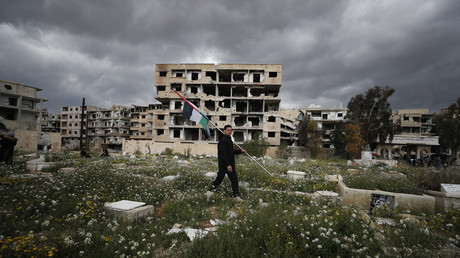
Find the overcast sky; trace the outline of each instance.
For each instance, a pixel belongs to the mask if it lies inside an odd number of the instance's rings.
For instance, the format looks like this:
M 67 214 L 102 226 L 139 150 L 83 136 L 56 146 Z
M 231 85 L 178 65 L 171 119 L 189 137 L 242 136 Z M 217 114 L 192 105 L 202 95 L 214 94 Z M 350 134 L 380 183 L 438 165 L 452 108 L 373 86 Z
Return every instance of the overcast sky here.
M 38 96 L 50 100 L 44 104 L 51 112 L 59 112 L 62 105 L 80 105 L 84 96 L 88 105 L 109 108 L 112 104 L 129 105 L 145 105 L 155 102 L 154 73 L 155 63 L 271 63 L 283 65 L 281 108 L 301 108 L 313 104 L 329 107 L 346 106 L 351 98 L 375 86 L 390 86 L 396 90 L 390 101 L 393 110 L 411 108 L 429 108 L 432 113 L 455 102 L 460 96 L 460 1 L 434 0 L 429 1 L 417 0 L 354 1 L 322 0 L 148 0 L 139 1 L 119 0 L 0 0 L 0 79 L 17 82 L 43 89 Z

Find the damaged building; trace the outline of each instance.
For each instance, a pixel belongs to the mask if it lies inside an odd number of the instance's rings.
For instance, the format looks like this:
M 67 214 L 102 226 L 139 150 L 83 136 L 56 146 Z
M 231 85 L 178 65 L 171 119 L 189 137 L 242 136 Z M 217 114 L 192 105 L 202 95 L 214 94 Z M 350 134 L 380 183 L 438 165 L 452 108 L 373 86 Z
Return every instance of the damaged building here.
M 403 109 L 394 113 L 392 117 L 394 124 L 401 124 L 401 133 L 394 136 L 394 138 L 390 144 L 388 140 L 383 144 L 378 145 L 376 152 L 380 157 L 385 158 L 405 160 L 414 159 L 426 159 L 434 154 L 439 154 L 440 152 L 439 138 L 434 131 L 435 125 L 433 121 L 434 114 L 430 114 L 428 109 Z
M 43 112 L 43 104 L 46 100 L 37 96 L 37 93 L 43 89 L 4 80 L 0 80 L 0 134 L 5 134 L 13 130 L 19 140 L 16 146 L 17 149 L 28 150 L 36 150 L 38 147 L 38 140 L 40 136 L 42 116 Z
M 220 132 L 210 124 L 211 139 L 207 139 L 203 129 L 192 121 L 185 119 L 182 114 L 183 101 L 173 90 L 175 90 L 188 100 L 197 106 L 214 124 L 220 128 L 227 124 L 233 125 L 233 136 L 236 142 L 241 143 L 247 140 L 251 140 L 255 135 L 261 135 L 269 140 L 270 145 L 276 146 L 280 145 L 280 93 L 282 78 L 282 65 L 276 64 L 157 64 L 155 69 L 155 85 L 157 92 L 156 98 L 161 104 L 155 105 L 152 110 L 148 109 L 144 113 L 152 124 L 152 140 L 157 141 L 218 141 L 220 137 Z
M 69 149 L 78 149 L 80 145 L 80 135 L 84 144 L 87 143 L 93 148 L 99 149 L 106 148 L 114 150 L 121 150 L 122 146 L 123 140 L 129 138 L 130 122 L 130 107 L 114 105 L 109 109 L 92 106 L 85 106 L 84 112 L 82 112 L 82 106 L 62 106 L 60 115 L 61 119 L 61 129 L 62 147 Z

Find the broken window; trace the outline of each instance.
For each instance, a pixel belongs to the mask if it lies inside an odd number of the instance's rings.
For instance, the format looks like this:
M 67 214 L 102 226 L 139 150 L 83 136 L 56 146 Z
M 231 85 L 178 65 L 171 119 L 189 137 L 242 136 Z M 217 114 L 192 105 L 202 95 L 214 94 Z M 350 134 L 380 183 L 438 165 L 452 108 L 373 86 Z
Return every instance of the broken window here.
M 199 87 L 201 86 L 195 85 L 187 85 L 186 88 L 187 88 L 187 92 L 193 94 L 197 94 L 199 91 Z
M 226 121 L 227 117 L 226 119 L 226 116 L 219 116 L 219 121 Z
M 263 101 L 261 100 L 253 100 L 249 101 L 249 112 L 263 112 Z
M 322 114 L 322 119 L 327 120 L 328 118 L 328 114 Z
M 245 87 L 233 87 L 232 90 L 232 97 L 247 97 L 247 88 Z
M 157 92 L 161 91 L 165 91 L 166 87 L 167 86 L 157 86 Z
M 268 132 L 268 137 L 270 138 L 274 138 L 276 136 L 276 132 Z
M 13 98 L 8 98 L 8 105 L 13 106 L 17 106 L 17 99 Z
M 12 88 L 12 86 L 10 85 L 6 85 L 5 83 L 4 87 L 8 90 L 11 90 Z
M 262 121 L 261 117 L 248 117 L 249 122 L 249 126 L 257 126 L 261 125 L 261 121 Z
M 191 80 L 198 80 L 199 78 L 199 73 L 195 72 L 194 71 L 191 75 Z
M 236 143 L 237 142 L 243 142 L 244 140 L 244 133 L 241 131 L 234 131 L 233 133 L 233 137 Z
M 253 82 L 260 82 L 260 74 L 253 74 Z
M 159 73 L 160 77 L 166 77 L 167 73 L 167 71 L 160 71 Z
M 157 135 L 163 135 L 164 133 L 164 129 L 157 129 Z
M 208 110 L 213 111 L 215 111 L 215 101 L 209 100 L 207 101 L 205 101 L 205 106 Z
M 175 101 L 174 104 L 174 109 L 181 109 L 182 105 L 181 101 Z
M 277 76 L 277 72 L 269 72 L 269 77 L 272 78 L 276 78 Z
M 244 78 L 245 74 L 243 73 L 233 73 L 233 81 L 238 82 L 244 82 Z
M 236 126 L 243 126 L 245 125 L 247 121 L 246 116 L 238 116 L 234 118 L 234 122 Z
M 219 101 L 219 107 L 226 108 L 230 108 L 230 103 L 231 105 L 230 99 L 226 99 L 222 101 Z
M 268 117 L 268 122 L 276 122 L 276 118 L 277 117 L 272 116 Z
M 236 104 L 236 112 L 247 112 L 247 102 L 243 101 L 237 101 Z
M 205 76 L 210 77 L 212 80 L 216 80 L 216 72 L 212 71 L 206 71 Z
M 227 71 L 223 70 L 224 71 L 219 71 L 219 82 L 231 82 L 231 71 Z
M 188 140 L 195 141 L 199 139 L 199 129 L 197 128 L 187 128 L 184 130 L 184 134 L 185 140 Z
M 208 95 L 216 96 L 216 86 L 211 84 L 212 85 L 203 85 L 203 92 Z
M 251 88 L 249 93 L 249 97 L 255 96 L 253 97 L 258 97 L 264 94 L 265 91 L 264 88 Z
M 193 104 L 197 107 L 200 107 L 200 100 L 195 100 L 197 99 L 191 100 L 189 98 L 189 102 Z
M 219 86 L 218 87 L 218 96 L 225 96 L 230 97 L 231 95 L 230 90 L 231 92 L 231 87 L 229 86 L 225 86 L 221 85 Z
M 185 72 L 185 70 L 172 70 L 173 77 L 183 77 L 183 75 Z
M 178 91 L 182 91 L 182 84 L 178 83 L 174 83 L 172 84 L 171 85 L 171 89 Z
M 173 129 L 173 137 L 176 138 L 180 138 L 180 129 Z
M 341 118 L 343 117 L 343 113 L 338 113 L 338 117 Z
M 312 113 L 311 111 L 311 116 L 314 117 L 319 117 L 317 118 L 321 117 L 321 111 L 313 111 Z
M 165 119 L 165 115 L 158 115 L 158 120 L 164 120 Z

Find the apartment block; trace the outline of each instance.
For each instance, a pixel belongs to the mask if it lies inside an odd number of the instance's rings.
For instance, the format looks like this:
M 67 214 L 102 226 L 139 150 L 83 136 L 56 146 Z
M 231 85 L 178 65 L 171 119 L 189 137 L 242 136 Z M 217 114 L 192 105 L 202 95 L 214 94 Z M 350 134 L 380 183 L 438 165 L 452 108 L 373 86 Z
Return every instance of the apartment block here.
M 114 150 L 121 150 L 122 148 L 123 139 L 129 138 L 130 122 L 130 107 L 118 105 L 114 105 L 109 109 L 98 108 L 94 110 L 88 110 L 88 136 L 90 145 L 97 149 L 106 148 Z
M 84 142 L 86 142 L 86 131 L 87 115 L 87 111 L 92 111 L 103 110 L 97 107 L 91 106 L 86 106 L 86 110 L 82 113 L 82 106 L 65 106 L 61 108 L 61 126 L 60 130 L 61 134 L 61 142 L 62 148 L 71 149 L 79 149 L 80 145 L 80 134 L 82 137 Z M 82 125 L 83 121 L 83 132 L 81 131 Z M 83 120 L 81 119 L 83 115 Z
M 38 97 L 37 94 L 42 89 L 10 81 L 0 80 L 0 130 L 5 131 L 19 130 L 36 131 L 40 131 L 41 126 L 39 122 L 41 120 L 43 109 L 43 104 L 46 100 Z
M 193 122 L 185 119 L 182 114 L 183 100 L 172 90 L 175 90 L 205 113 L 213 124 L 220 128 L 227 124 L 232 125 L 234 140 L 240 143 L 247 140 L 251 140 L 255 135 L 259 134 L 268 139 L 270 145 L 276 146 L 280 145 L 280 92 L 282 81 L 282 65 L 278 64 L 157 64 L 155 68 L 155 85 L 157 92 L 156 98 L 161 104 L 156 105 L 151 113 L 147 108 L 146 116 L 152 123 L 152 140 L 157 141 L 208 141 L 215 142 L 219 140 L 220 132 L 209 123 L 211 136 L 208 140 L 203 130 Z M 139 128 L 143 127 L 141 122 L 144 112 L 139 112 Z M 132 125 L 136 126 L 136 120 Z M 150 118 L 148 114 L 153 114 Z

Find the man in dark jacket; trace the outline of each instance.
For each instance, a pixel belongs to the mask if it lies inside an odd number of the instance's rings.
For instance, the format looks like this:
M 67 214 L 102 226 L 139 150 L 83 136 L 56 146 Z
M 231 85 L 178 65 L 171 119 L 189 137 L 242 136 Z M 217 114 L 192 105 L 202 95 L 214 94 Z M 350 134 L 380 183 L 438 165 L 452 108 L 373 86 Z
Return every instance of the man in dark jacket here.
M 208 198 L 212 196 L 213 192 L 217 186 L 221 184 L 226 174 L 231 181 L 232 189 L 235 199 L 239 202 L 243 201 L 239 196 L 239 192 L 238 177 L 235 168 L 235 159 L 234 155 L 237 154 L 246 153 L 246 150 L 235 150 L 233 144 L 231 137 L 232 133 L 232 128 L 229 124 L 224 127 L 224 136 L 220 140 L 218 144 L 218 166 L 219 168 L 216 179 L 215 179 L 207 193 Z
M 17 144 L 18 139 L 14 137 L 16 133 L 12 132 L 11 131 L 8 135 L 3 137 L 0 144 L 1 145 L 0 156 L 0 161 L 5 161 L 5 163 L 9 163 L 9 164 L 13 163 L 14 146 Z

